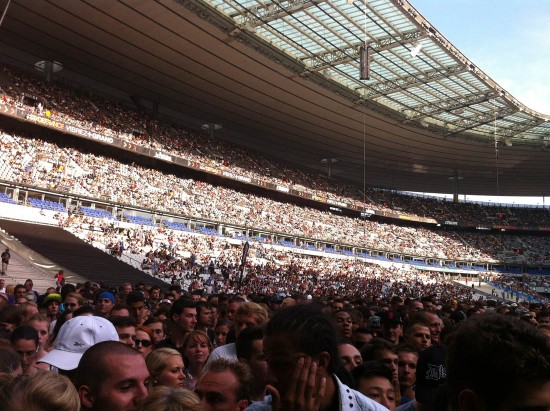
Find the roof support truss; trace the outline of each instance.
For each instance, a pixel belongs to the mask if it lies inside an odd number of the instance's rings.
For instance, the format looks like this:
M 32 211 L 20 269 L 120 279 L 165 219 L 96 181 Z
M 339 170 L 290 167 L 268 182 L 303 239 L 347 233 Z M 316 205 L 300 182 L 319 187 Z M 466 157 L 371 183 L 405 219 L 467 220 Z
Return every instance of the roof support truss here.
M 411 107 L 414 112 L 411 116 L 407 116 L 409 120 L 417 120 L 424 117 L 433 116 L 441 113 L 464 108 L 477 104 L 482 103 L 494 97 L 495 93 L 477 93 L 468 95 L 452 97 L 444 100 L 440 100 L 427 104 L 419 106 Z
M 347 47 L 330 50 L 303 58 L 302 61 L 308 65 L 308 71 L 316 71 L 325 69 L 325 68 L 348 62 L 358 58 L 359 54 L 359 49 L 364 43 L 358 43 Z M 404 43 L 421 38 L 425 35 L 419 30 L 412 30 L 397 35 L 384 37 L 372 40 L 368 42 L 368 47 L 372 49 L 376 52 L 387 50 L 400 46 Z
M 265 5 L 259 5 L 252 7 L 240 16 L 236 15 L 232 15 L 237 21 L 242 20 L 238 23 L 240 28 L 251 29 L 258 27 L 270 22 L 325 2 L 325 0 L 283 0 L 269 3 Z
M 383 96 L 418 85 L 445 78 L 446 78 L 467 70 L 460 65 L 454 65 L 452 66 L 439 68 L 419 73 L 369 85 L 366 85 L 366 98 L 373 99 Z

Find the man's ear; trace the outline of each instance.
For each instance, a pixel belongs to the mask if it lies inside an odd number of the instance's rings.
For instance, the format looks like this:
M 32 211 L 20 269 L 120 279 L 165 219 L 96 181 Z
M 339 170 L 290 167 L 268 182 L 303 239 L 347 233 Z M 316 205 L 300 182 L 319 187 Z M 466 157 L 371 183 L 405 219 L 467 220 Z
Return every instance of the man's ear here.
M 91 391 L 89 387 L 85 385 L 82 385 L 79 389 L 79 396 L 82 407 L 82 408 L 87 409 L 92 409 L 93 407 L 93 399 L 91 395 Z
M 238 409 L 241 411 L 245 410 L 248 406 L 249 405 L 248 400 L 244 399 L 243 399 L 238 402 Z
M 481 402 L 475 391 L 469 389 L 465 389 L 458 394 L 458 411 L 481 411 L 485 408 L 481 406 Z

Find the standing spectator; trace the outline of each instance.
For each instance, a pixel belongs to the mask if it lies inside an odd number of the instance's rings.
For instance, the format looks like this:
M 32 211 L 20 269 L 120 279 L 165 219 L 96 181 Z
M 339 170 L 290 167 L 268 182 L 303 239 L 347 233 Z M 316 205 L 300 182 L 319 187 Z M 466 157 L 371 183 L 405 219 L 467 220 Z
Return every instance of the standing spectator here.
M 75 385 L 79 393 L 83 411 L 112 411 L 135 410 L 140 403 L 147 397 L 149 374 L 143 357 L 133 349 L 114 341 L 105 341 L 94 346 L 87 350 L 81 358 L 77 368 Z
M 2 265 L 2 269 L 1 273 L 2 275 L 6 275 L 11 256 L 9 249 L 10 248 L 6 248 L 4 252 L 1 255 Z
M 404 404 L 415 399 L 415 395 L 414 387 L 416 380 L 416 372 L 418 357 L 418 352 L 411 346 L 407 344 L 403 344 L 397 347 L 398 361 L 398 376 L 401 398 L 400 405 Z
M 392 376 L 390 370 L 378 361 L 367 361 L 353 369 L 352 373 L 356 386 L 357 391 L 386 407 L 391 411 L 395 411 L 396 405 L 395 391 L 391 380 Z
M 194 329 L 197 321 L 196 316 L 197 318 L 196 302 L 184 298 L 180 298 L 173 303 L 170 312 L 171 325 L 170 328 L 171 331 L 169 337 L 159 342 L 156 346 L 156 348 L 160 348 L 164 347 L 178 350 L 182 350 L 185 336 Z
M 101 317 L 108 318 L 110 315 L 115 303 L 115 298 L 113 294 L 107 291 L 102 291 L 97 297 L 95 308 L 98 313 Z
M 181 354 L 176 350 L 169 348 L 160 348 L 155 350 L 147 357 L 146 362 L 147 368 L 150 374 L 149 388 L 158 386 L 177 387 L 183 388 L 186 377 L 184 370 L 185 366 Z
M 447 360 L 447 382 L 450 406 L 453 411 L 478 409 L 513 410 L 550 410 L 550 345 L 546 337 L 531 325 L 512 317 L 495 314 L 480 314 L 469 319 L 460 327 L 450 345 Z
M 316 307 L 309 305 L 298 305 L 278 310 L 267 324 L 264 339 L 264 351 L 268 361 L 269 379 L 272 385 L 266 386 L 273 395 L 273 410 L 290 410 L 311 407 L 324 411 L 333 409 L 386 410 L 386 408 L 340 382 L 335 373 L 340 371 L 336 334 L 329 319 Z
M 144 322 L 144 326 L 146 326 L 152 331 L 153 335 L 153 342 L 155 346 L 166 337 L 166 326 L 163 321 L 156 317 L 151 317 Z
M 209 356 L 213 349 L 213 346 L 207 334 L 202 331 L 195 330 L 186 335 L 184 342 L 183 350 L 184 354 L 183 356 L 186 367 L 186 372 L 187 378 L 185 382 L 185 388 L 192 390 L 194 390 L 196 382 L 199 379 L 203 372 L 204 367 Z
M 251 394 L 253 377 L 248 367 L 241 363 L 221 358 L 211 362 L 208 370 L 204 373 L 198 382 L 195 391 L 201 399 L 205 411 L 223 411 L 228 410 L 237 411 L 241 411 L 247 408 Z
M 250 302 L 248 303 L 241 303 L 239 304 L 235 314 L 235 335 L 237 339 L 242 330 L 248 327 L 260 326 L 266 323 L 268 319 L 268 314 L 266 309 L 257 303 Z M 232 360 L 237 360 L 236 347 L 236 343 L 230 343 L 217 348 L 213 351 L 207 363 L 206 367 L 208 368 L 210 362 L 218 358 L 224 358 Z
M 56 284 L 56 286 L 59 290 L 65 283 L 64 270 L 59 270 L 58 273 L 55 274 L 54 277 Z
M 251 398 L 252 402 L 264 400 L 265 386 L 267 383 L 267 362 L 263 350 L 263 337 L 264 335 L 262 327 L 253 327 L 242 330 L 236 343 L 236 350 L 239 362 L 242 362 L 248 365 L 253 376 L 253 382 Z
M 39 336 L 35 329 L 29 326 L 24 325 L 15 328 L 10 337 L 10 341 L 12 346 L 19 355 L 21 357 L 22 363 L 23 374 L 29 376 L 37 374 L 36 361 L 36 356 L 39 346 Z
M 153 333 L 149 327 L 145 326 L 138 326 L 136 329 L 136 338 L 134 341 L 136 351 L 137 351 L 146 359 L 153 349 Z

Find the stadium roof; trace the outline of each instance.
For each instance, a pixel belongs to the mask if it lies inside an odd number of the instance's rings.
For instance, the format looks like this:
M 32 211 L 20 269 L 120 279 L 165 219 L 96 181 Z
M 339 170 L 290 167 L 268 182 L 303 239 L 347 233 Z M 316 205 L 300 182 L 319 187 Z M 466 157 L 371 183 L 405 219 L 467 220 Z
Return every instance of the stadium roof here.
M 443 35 L 406 0 L 288 0 L 268 2 L 257 0 L 100 0 L 88 1 L 54 0 L 38 3 L 22 0 L 12 0 L 0 30 L 0 60 L 29 71 L 37 61 L 60 61 L 65 68 L 54 76 L 68 84 L 84 84 L 136 102 L 142 106 L 177 115 L 195 128 L 206 123 L 223 125 L 215 135 L 325 172 L 329 162 L 332 175 L 371 185 L 415 191 L 451 192 L 457 180 L 461 194 L 545 195 L 550 177 L 550 117 L 525 107 L 445 39 Z M 360 46 L 369 46 L 370 80 L 359 80 Z

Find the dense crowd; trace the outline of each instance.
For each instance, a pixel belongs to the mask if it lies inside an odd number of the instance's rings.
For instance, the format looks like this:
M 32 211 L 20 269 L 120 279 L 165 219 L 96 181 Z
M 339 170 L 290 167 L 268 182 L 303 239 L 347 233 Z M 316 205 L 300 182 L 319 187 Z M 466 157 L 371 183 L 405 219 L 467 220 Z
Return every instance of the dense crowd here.
M 102 410 L 180 411 L 331 410 L 330 405 L 317 403 L 305 409 L 303 400 L 336 396 L 333 401 L 375 411 L 414 409 L 420 403 L 453 402 L 452 389 L 439 401 L 435 389 L 449 378 L 441 367 L 452 367 L 454 344 L 469 327 L 476 325 L 476 332 L 458 345 L 471 356 L 480 351 L 489 353 L 499 349 L 504 334 L 504 347 L 510 358 L 496 362 L 513 368 L 519 355 L 543 348 L 550 354 L 550 313 L 546 305 L 523 303 L 499 303 L 495 300 L 473 300 L 468 290 L 456 293 L 457 286 L 438 278 L 421 275 L 412 282 L 411 273 L 393 269 L 390 283 L 382 271 L 373 276 L 329 278 L 316 277 L 294 260 L 280 275 L 276 290 L 272 288 L 274 277 L 262 284 L 263 277 L 249 267 L 251 282 L 238 287 L 216 288 L 216 281 L 225 284 L 225 276 L 205 259 L 207 270 L 213 267 L 211 289 L 198 288 L 198 282 L 187 292 L 175 283 L 166 290 L 140 283 L 134 285 L 127 283 L 115 288 L 103 283 L 69 284 L 56 275 L 57 287 L 51 287 L 43 294 L 35 291 L 31 280 L 13 287 L 0 278 L 0 402 L 10 409 L 54 409 L 59 411 Z M 99 238 L 88 232 L 90 242 L 109 240 L 111 246 L 121 241 L 112 231 Z M 136 251 L 149 244 L 126 232 Z M 308 393 L 291 391 L 288 387 L 300 387 L 300 378 L 309 383 Z M 320 352 L 332 365 L 323 367 L 313 361 Z M 317 293 L 305 283 L 313 284 L 326 292 Z M 483 344 L 478 339 L 487 332 L 492 333 Z M 328 373 L 324 378 L 314 379 L 323 370 Z M 476 360 L 465 368 L 485 362 Z M 203 236 L 199 241 L 217 241 Z M 347 281 L 351 288 L 339 286 Z M 305 357 L 298 361 L 295 352 Z M 260 288 L 250 288 L 257 282 Z M 517 346 L 518 353 L 509 350 Z
M 473 288 L 453 282 L 448 275 L 389 262 L 378 264 L 353 257 L 287 249 L 269 241 L 252 243 L 246 263 L 242 265 L 242 241 L 232 238 L 134 225 L 121 225 L 72 213 L 60 216 L 60 225 L 117 257 L 134 256 L 145 270 L 172 283 L 166 290 L 140 283 L 113 287 L 104 283 L 66 284 L 62 270 L 52 278 L 52 287 L 42 294 L 33 289 L 33 281 L 10 285 L 0 276 L 0 404 L 7 409 L 78 411 L 121 410 L 172 411 L 274 411 L 391 410 L 549 409 L 550 307 L 544 303 L 500 301 L 496 288 L 492 298 L 479 299 Z M 409 227 L 355 219 L 285 203 L 173 175 L 47 142 L 2 132 L 0 145 L 1 177 L 9 181 L 192 217 L 313 239 L 409 255 L 488 262 L 546 263 L 548 259 L 545 237 L 483 234 Z M 481 216 L 490 221 L 495 210 L 474 205 L 457 205 L 370 190 L 363 194 L 354 189 L 217 141 L 202 141 L 198 136 L 83 91 L 75 93 L 4 68 L 0 76 L 5 104 L 30 107 L 42 115 L 198 161 L 317 194 L 352 203 L 378 209 L 397 209 L 417 215 L 445 214 L 446 218 L 474 222 Z M 535 279 L 484 274 L 509 299 L 513 290 L 534 296 L 531 286 Z M 545 225 L 546 212 L 514 209 L 501 218 Z M 8 249 L 2 255 L 2 274 L 10 274 Z
M 133 164 L 121 163 L 111 158 L 64 147 L 38 139 L 28 138 L 3 133 L 0 154 L 11 173 L 7 176 L 12 181 L 128 205 L 140 206 L 159 211 L 167 211 L 190 217 L 204 219 L 312 239 L 353 245 L 374 250 L 380 250 L 416 256 L 484 262 L 505 262 L 525 264 L 543 264 L 549 261 L 549 253 L 544 245 L 549 241 L 543 237 L 471 233 L 448 230 L 401 226 L 373 221 L 356 219 L 293 204 L 278 202 L 271 199 L 165 173 Z M 519 244 L 522 250 L 521 256 L 516 251 Z
M 478 204 L 456 203 L 425 197 L 418 197 L 369 188 L 364 193 L 360 188 L 325 178 L 317 171 L 305 170 L 273 158 L 268 158 L 255 151 L 235 146 L 218 139 L 209 139 L 174 124 L 153 119 L 146 113 L 102 97 L 88 90 L 69 90 L 52 82 L 46 83 L 39 79 L 16 71 L 4 65 L 2 73 L 3 104 L 23 106 L 40 114 L 102 134 L 117 137 L 136 144 L 152 148 L 215 168 L 306 192 L 320 196 L 370 209 L 476 224 L 491 224 L 497 222 L 502 225 L 515 225 L 550 226 L 550 218 L 547 209 L 535 209 L 483 206 Z

